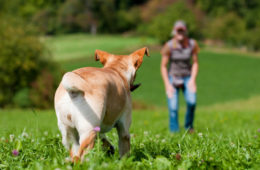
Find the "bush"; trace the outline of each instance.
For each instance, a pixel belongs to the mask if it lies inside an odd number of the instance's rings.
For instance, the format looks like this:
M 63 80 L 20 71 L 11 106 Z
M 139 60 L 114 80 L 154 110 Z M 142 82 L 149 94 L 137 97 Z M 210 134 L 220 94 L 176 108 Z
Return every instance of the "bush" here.
M 209 21 L 204 30 L 204 33 L 208 38 L 218 40 L 222 40 L 230 44 L 235 45 L 240 45 L 244 43 L 246 32 L 246 24 L 244 20 L 243 20 L 235 14 L 233 13 L 229 13 L 228 15 L 222 16 L 216 18 L 211 21 Z
M 116 26 L 118 30 L 116 31 L 121 32 L 122 32 L 130 30 L 135 28 L 141 21 L 140 15 L 140 11 L 139 8 L 132 8 L 132 9 L 125 11 L 127 10 L 119 10 L 117 13 L 117 22 Z
M 68 0 L 59 8 L 58 15 L 58 20 L 59 28 L 61 32 L 68 32 L 85 31 L 89 28 L 89 24 L 88 23 L 89 19 L 85 12 L 86 12 L 85 3 L 84 5 L 83 1 L 75 0 Z
M 179 1 L 168 7 L 167 10 L 161 14 L 160 14 L 154 18 L 150 24 L 145 26 L 143 24 L 142 28 L 138 28 L 145 33 L 147 33 L 155 37 L 162 43 L 166 42 L 171 36 L 171 32 L 174 24 L 176 20 L 184 20 L 187 24 L 188 29 L 190 36 L 197 38 L 200 34 L 197 23 L 195 16 L 191 10 L 186 6 L 185 2 Z
M 50 71 L 54 69 L 52 69 L 46 70 L 48 69 L 43 69 L 40 74 L 35 81 L 31 83 L 31 87 L 32 87 L 29 92 L 29 97 L 31 104 L 32 107 L 38 107 L 36 108 L 46 109 L 52 107 L 54 102 L 54 94 L 56 89 L 58 85 L 58 78 L 56 77 L 62 77 L 60 76 L 55 75 Z
M 28 90 L 24 90 L 29 88 L 31 91 L 32 83 L 38 80 L 41 75 L 43 69 L 49 70 L 52 72 L 57 72 L 55 65 L 49 58 L 50 54 L 49 54 L 44 46 L 40 41 L 39 38 L 32 34 L 31 28 L 22 26 L 15 22 L 6 21 L 2 19 L 0 21 L 0 80 L 0 107 L 16 104 L 20 106 L 27 106 L 32 102 L 18 102 L 24 100 L 28 100 Z M 40 94 L 43 93 L 37 89 L 36 89 L 37 93 Z M 52 102 L 49 97 L 48 102 L 50 103 Z M 53 80 L 53 87 L 56 85 Z M 46 81 L 50 81 L 47 78 Z
M 248 35 L 247 33 L 245 40 L 246 38 L 246 43 L 250 50 L 251 50 L 255 51 L 260 50 L 260 35 L 259 37 L 260 33 L 260 22 L 258 26 L 257 26 L 253 29 L 248 31 Z
M 55 34 L 58 28 L 58 25 L 56 17 L 56 13 L 51 9 L 42 9 L 35 14 L 32 19 L 32 23 L 36 26 L 39 31 L 43 33 L 48 35 L 53 34 Z

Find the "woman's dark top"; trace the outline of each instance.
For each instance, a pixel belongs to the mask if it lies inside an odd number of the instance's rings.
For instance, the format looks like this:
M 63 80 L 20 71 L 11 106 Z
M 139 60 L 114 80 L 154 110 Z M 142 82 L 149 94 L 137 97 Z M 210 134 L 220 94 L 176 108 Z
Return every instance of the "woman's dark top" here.
M 192 67 L 191 63 L 192 55 L 197 54 L 199 50 L 199 48 L 195 40 L 191 39 L 187 39 L 184 44 L 186 44 L 183 46 L 175 40 L 173 39 L 171 39 L 165 44 L 161 52 L 163 56 L 167 56 L 170 57 L 168 71 L 169 75 L 177 77 L 185 77 L 190 75 L 191 73 L 191 67 Z

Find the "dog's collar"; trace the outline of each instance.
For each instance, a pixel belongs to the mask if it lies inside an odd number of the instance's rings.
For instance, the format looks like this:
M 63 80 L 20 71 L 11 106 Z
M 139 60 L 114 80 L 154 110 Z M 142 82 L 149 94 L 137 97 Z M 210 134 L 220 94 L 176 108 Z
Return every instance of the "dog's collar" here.
M 130 84 L 130 91 L 132 92 L 138 88 L 141 84 L 142 83 L 137 83 L 139 84 Z

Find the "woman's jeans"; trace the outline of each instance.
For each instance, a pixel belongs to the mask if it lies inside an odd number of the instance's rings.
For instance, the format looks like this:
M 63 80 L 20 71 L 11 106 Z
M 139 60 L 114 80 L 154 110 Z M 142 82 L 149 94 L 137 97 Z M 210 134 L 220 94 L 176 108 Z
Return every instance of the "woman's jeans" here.
M 195 112 L 196 102 L 196 91 L 195 93 L 190 91 L 188 87 L 188 83 L 190 79 L 190 76 L 183 78 L 184 83 L 184 87 L 182 88 L 175 88 L 174 86 L 174 91 L 172 97 L 170 98 L 168 98 L 169 118 L 169 124 L 170 130 L 171 132 L 175 132 L 179 131 L 178 115 L 179 101 L 179 91 L 182 90 L 186 101 L 187 107 L 185 122 L 185 128 L 188 129 L 193 128 L 194 112 Z M 170 75 L 169 79 L 171 84 L 172 84 L 173 79 Z

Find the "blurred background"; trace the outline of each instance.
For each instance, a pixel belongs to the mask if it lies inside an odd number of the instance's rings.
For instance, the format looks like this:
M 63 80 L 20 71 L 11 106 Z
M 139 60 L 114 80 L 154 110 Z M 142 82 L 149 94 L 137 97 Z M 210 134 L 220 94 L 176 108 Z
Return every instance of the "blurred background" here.
M 0 169 L 154 169 L 259 169 L 260 161 L 260 27 L 260 0 L 0 0 Z M 109 157 L 99 150 L 99 141 L 94 150 L 82 165 L 71 164 L 67 158 L 69 154 L 62 145 L 53 103 L 55 91 L 64 73 L 82 67 L 102 67 L 101 63 L 94 61 L 94 53 L 97 48 L 115 54 L 128 54 L 145 46 L 149 47 L 150 57 L 145 57 L 142 65 L 137 73 L 136 83 L 142 84 L 137 90 L 132 93 L 133 106 L 132 123 L 130 130 L 131 136 L 131 157 L 118 160 L 119 156 L 116 148 L 116 156 Z M 179 19 L 186 21 L 189 37 L 197 40 L 200 47 L 199 60 L 199 72 L 197 80 L 197 105 L 195 123 L 195 133 L 190 135 L 183 127 L 186 105 L 181 94 L 179 115 L 181 132 L 174 134 L 169 133 L 168 126 L 169 115 L 164 87 L 160 72 L 161 52 L 162 45 L 170 39 L 174 22 Z M 116 147 L 118 140 L 116 130 L 114 129 L 106 135 Z
M 259 74 L 260 56 L 258 52 L 260 48 L 260 0 L 254 0 L 169 0 L 25 0 L 0 0 L 0 108 L 31 108 L 48 109 L 53 108 L 53 96 L 63 73 L 80 67 L 91 66 L 101 67 L 101 64 L 95 62 L 93 56 L 96 48 L 117 54 L 127 54 L 144 46 L 148 46 L 151 52 L 151 58 L 146 58 L 137 76 L 137 82 L 141 82 L 142 86 L 133 94 L 135 108 L 143 109 L 157 107 L 166 107 L 166 102 L 163 84 L 161 80 L 159 66 L 161 45 L 171 38 L 171 30 L 175 21 L 179 19 L 186 21 L 189 32 L 189 36 L 199 41 L 201 52 L 199 56 L 200 66 L 198 81 L 198 104 L 202 106 L 212 105 L 237 100 L 253 100 L 256 104 L 260 99 L 260 85 Z

